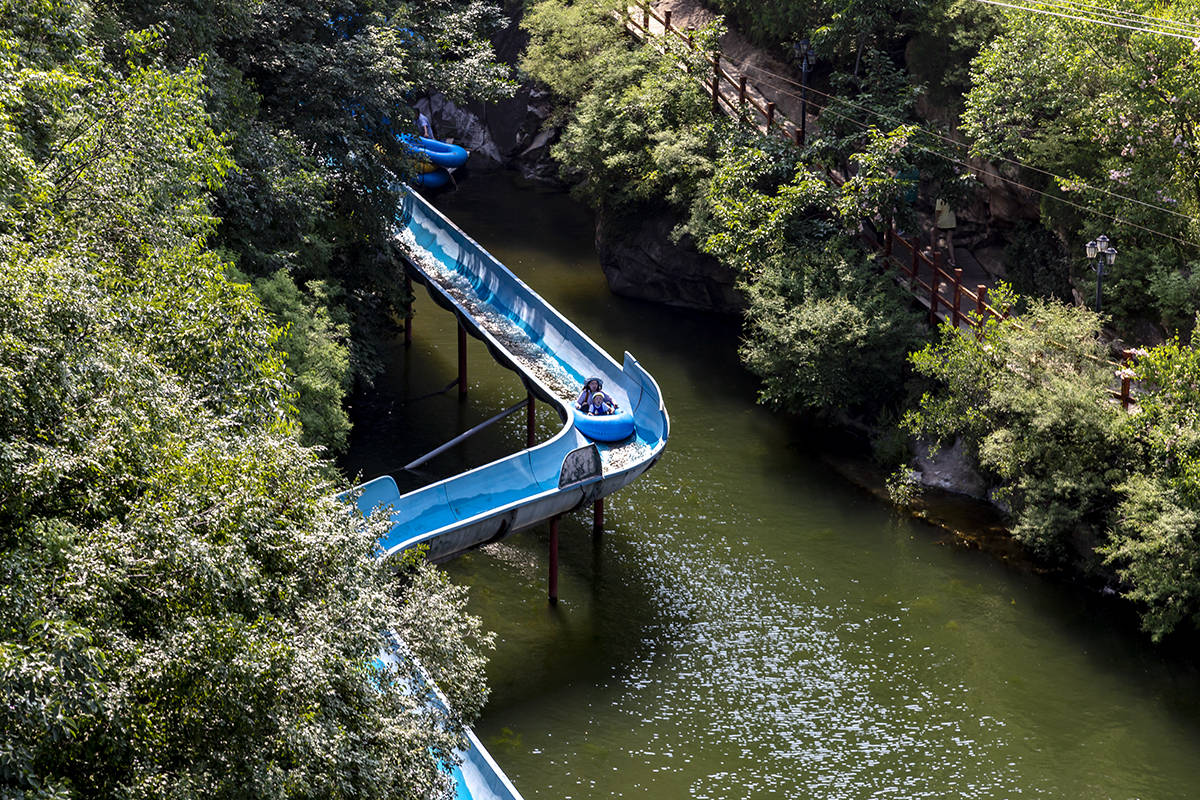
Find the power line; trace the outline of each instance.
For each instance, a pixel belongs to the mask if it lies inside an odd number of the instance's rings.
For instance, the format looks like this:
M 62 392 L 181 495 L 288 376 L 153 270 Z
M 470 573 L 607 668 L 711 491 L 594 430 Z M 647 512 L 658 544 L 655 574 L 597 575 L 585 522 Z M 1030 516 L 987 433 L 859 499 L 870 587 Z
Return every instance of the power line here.
M 999 0 L 974 0 L 975 2 L 1002 7 L 1047 15 L 1060 18 L 1092 23 L 1107 26 L 1195 41 L 1197 36 L 1168 30 L 1156 29 L 1113 21 L 1107 21 L 1084 15 L 1081 10 L 1076 14 L 1062 13 L 1032 6 L 1006 2 Z
M 1200 25 L 1179 20 L 1173 20 L 1082 2 L 1078 0 L 1028 0 L 1043 6 L 1048 6 L 1085 15 L 1102 24 L 1102 19 L 1115 20 L 1145 26 L 1145 29 L 1152 28 L 1173 29 L 1183 33 L 1200 34 Z
M 1084 182 L 1058 175 L 1049 171 L 1002 156 L 988 154 L 985 158 L 1010 164 L 1061 181 L 1078 184 L 1083 188 L 1194 223 L 1200 223 L 1200 219 L 1169 208 L 1107 190 Z M 911 125 L 932 138 L 938 139 L 956 147 L 969 148 L 967 144 L 919 125 L 907 122 L 903 118 L 881 111 L 857 104 L 851 101 L 823 92 L 812 87 L 807 87 L 808 91 L 897 124 Z M 774 73 L 752 64 L 745 64 L 741 68 L 748 68 L 756 71 L 767 77 L 802 88 L 806 87 L 784 76 Z M 803 97 L 768 82 L 769 87 L 789 97 L 803 100 Z
M 1196 247 L 1199 242 L 1185 240 L 1174 235 L 1150 228 L 1131 221 L 1075 202 L 1060 196 L 1043 191 L 997 173 L 985 173 L 977 167 L 959 159 L 954 158 L 946 153 L 913 143 L 913 147 L 934 156 L 958 165 L 980 175 L 989 174 L 999 180 L 1032 193 L 1055 201 L 1078 210 L 1109 221 L 1145 232 L 1190 247 Z M 865 130 L 871 128 L 870 124 L 862 120 L 839 113 L 825 105 L 812 103 L 824 113 L 828 113 L 836 117 L 857 125 Z M 797 95 L 777 89 L 782 94 L 798 99 Z

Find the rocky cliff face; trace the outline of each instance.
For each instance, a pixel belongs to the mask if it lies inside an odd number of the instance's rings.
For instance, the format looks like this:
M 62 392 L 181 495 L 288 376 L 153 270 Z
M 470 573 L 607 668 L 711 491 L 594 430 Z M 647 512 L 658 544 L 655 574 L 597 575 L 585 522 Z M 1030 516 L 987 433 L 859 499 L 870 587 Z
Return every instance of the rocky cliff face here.
M 678 221 L 668 213 L 634 218 L 614 217 L 601 213 L 597 215 L 596 246 L 602 267 L 611 290 L 617 294 L 674 306 L 726 313 L 740 313 L 745 302 L 736 288 L 733 272 L 713 258 L 698 252 L 687 237 L 678 244 L 672 243 L 671 234 Z
M 517 170 L 528 180 L 565 186 L 559 177 L 557 167 L 550 156 L 550 147 L 558 139 L 560 131 L 545 124 L 552 110 L 551 98 L 538 87 L 526 84 L 521 86 L 512 98 L 492 103 L 473 102 L 460 106 L 439 93 L 415 104 L 427 113 L 433 123 L 435 135 L 442 139 L 450 139 L 471 151 L 467 169 L 486 171 L 504 169 Z M 529 37 L 519 28 L 519 13 L 511 16 L 508 25 L 492 40 L 499 60 L 515 67 Z
M 596 246 L 606 278 L 613 293 L 668 305 L 725 313 L 738 313 L 744 305 L 731 272 L 714 259 L 698 252 L 689 239 L 674 244 L 670 236 L 678 221 L 669 213 L 657 213 L 632 219 L 597 214 Z M 458 104 L 438 93 L 415 104 L 430 117 L 436 138 L 452 140 L 472 152 L 466 168 L 471 171 L 517 170 L 525 179 L 567 188 L 549 151 L 562 132 L 546 123 L 553 110 L 550 97 L 536 86 L 522 85 L 513 98 L 493 103 Z M 527 42 L 527 35 L 519 28 L 517 16 L 494 39 L 498 58 L 515 66 Z

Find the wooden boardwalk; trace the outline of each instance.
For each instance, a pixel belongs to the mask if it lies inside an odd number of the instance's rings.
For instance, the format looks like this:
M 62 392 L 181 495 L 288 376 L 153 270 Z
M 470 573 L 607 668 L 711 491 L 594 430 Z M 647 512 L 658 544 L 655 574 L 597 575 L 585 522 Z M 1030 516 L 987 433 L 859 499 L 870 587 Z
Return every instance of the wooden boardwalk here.
M 911 293 L 914 301 L 927 310 L 929 324 L 938 326 L 949 323 L 961 331 L 973 331 L 989 319 L 1008 319 L 1008 309 L 996 309 L 990 302 L 990 292 L 994 285 L 994 279 L 972 259 L 968 268 L 946 263 L 940 250 L 924 251 L 918 238 L 904 238 L 888 223 L 880 236 L 871 220 L 863 223 L 863 239 L 878 255 L 885 272 Z M 775 135 L 802 145 L 802 127 L 777 110 L 776 105 L 741 69 L 738 64 L 714 53 L 710 75 L 696 77 L 711 95 L 714 113 L 722 113 L 739 122 L 753 125 L 764 135 Z M 615 12 L 627 31 L 636 38 L 649 44 L 671 40 L 695 49 L 694 30 L 675 26 L 669 8 L 659 13 L 649 1 L 626 6 L 625 13 Z M 1124 363 L 1107 362 L 1114 370 L 1114 385 L 1109 393 L 1127 410 L 1135 406 L 1128 363 L 1132 355 L 1126 350 Z M 816 130 L 816 123 L 811 119 L 806 122 L 807 130 Z M 830 179 L 840 184 L 839 177 L 831 174 Z

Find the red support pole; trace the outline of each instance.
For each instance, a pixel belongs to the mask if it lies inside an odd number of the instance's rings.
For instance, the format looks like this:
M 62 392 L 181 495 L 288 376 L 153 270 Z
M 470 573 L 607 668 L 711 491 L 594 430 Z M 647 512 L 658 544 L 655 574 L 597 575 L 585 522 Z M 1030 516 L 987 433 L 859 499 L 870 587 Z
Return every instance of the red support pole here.
M 412 319 L 412 303 L 413 297 L 411 277 L 406 272 L 405 279 L 405 288 L 408 299 L 409 305 L 404 324 L 404 345 L 406 348 L 411 347 L 413 326 Z
M 977 312 L 981 319 L 981 323 L 986 319 L 987 309 L 987 295 L 988 289 L 986 285 L 980 284 L 976 287 L 977 297 Z
M 467 364 L 466 331 L 461 322 L 458 324 L 458 394 L 460 400 L 465 399 L 467 394 Z
M 774 122 L 775 108 L 775 102 L 768 102 L 766 106 L 766 121 L 767 133 L 769 134 Z
M 604 524 L 604 499 L 600 498 L 595 501 L 593 510 L 594 514 L 593 527 L 593 531 L 594 535 L 598 535 L 603 532 Z
M 526 420 L 527 426 L 527 447 L 532 448 L 535 443 L 535 407 L 536 399 L 531 393 L 528 396 Z
M 1131 378 L 1126 376 L 1127 377 L 1122 377 L 1121 390 L 1121 402 L 1123 410 L 1129 411 L 1128 410 L 1131 404 Z
M 960 325 L 961 315 L 962 278 L 963 272 L 963 268 L 954 268 L 953 298 L 953 309 L 952 318 L 954 327 L 957 329 Z
M 558 600 L 558 549 L 559 539 L 558 516 L 553 516 L 550 521 L 549 562 L 549 584 L 548 591 L 550 605 L 556 605 Z

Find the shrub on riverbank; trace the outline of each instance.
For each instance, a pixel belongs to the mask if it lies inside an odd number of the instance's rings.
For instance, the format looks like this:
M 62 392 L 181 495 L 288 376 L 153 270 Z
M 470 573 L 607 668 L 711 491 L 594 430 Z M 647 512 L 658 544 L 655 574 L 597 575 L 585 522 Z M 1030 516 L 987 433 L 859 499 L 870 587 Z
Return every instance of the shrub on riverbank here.
M 595 208 L 631 216 L 666 205 L 687 219 L 675 235 L 689 235 L 736 274 L 747 301 L 743 361 L 764 379 L 762 399 L 777 407 L 806 412 L 877 411 L 880 400 L 898 393 L 904 374 L 894 368 L 921 338 L 921 330 L 890 283 L 877 280 L 877 268 L 856 234 L 861 217 L 875 202 L 896 204 L 905 187 L 892 176 L 903 149 L 903 134 L 873 138 L 858 131 L 816 148 L 826 159 L 860 156 L 859 175 L 839 188 L 817 163 L 805 163 L 792 146 L 712 115 L 711 100 L 697 78 L 711 69 L 709 50 L 721 30 L 715 26 L 695 32 L 695 51 L 669 37 L 661 42 L 665 50 L 631 44 L 611 18 L 612 3 L 544 0 L 534 5 L 523 23 L 532 38 L 521 67 L 566 102 L 564 135 L 554 152 L 565 174 L 576 177 L 575 193 Z
M 916 371 L 936 383 L 903 422 L 912 434 L 942 442 L 964 441 L 1010 511 L 1014 536 L 1042 558 L 1061 563 L 1091 555 L 1088 543 L 1103 531 L 1118 499 L 1115 488 L 1128 474 L 1130 453 L 1123 432 L 1123 412 L 1110 396 L 1112 368 L 1098 340 L 1099 317 L 1084 309 L 1034 299 L 1019 321 L 987 319 L 977 337 L 973 331 L 943 326 L 940 340 L 911 355 Z M 1006 302 L 1002 293 L 994 302 Z
M 1175 340 L 1140 354 L 1132 370 L 1141 387 L 1133 414 L 1125 412 L 1112 396 L 1114 369 L 1099 342 L 1099 318 L 1090 311 L 1057 303 L 1033 300 L 1019 320 L 987 321 L 980 336 L 944 326 L 940 341 L 911 356 L 917 371 L 935 382 L 903 422 L 909 432 L 939 442 L 964 441 L 1011 512 L 1013 535 L 1046 561 L 1073 564 L 1080 570 L 1111 580 L 1104 567 L 1115 569 L 1125 596 L 1140 606 L 1144 628 L 1158 640 L 1186 621 L 1200 622 L 1200 583 L 1195 576 L 1200 557 L 1200 336 L 1187 345 Z

